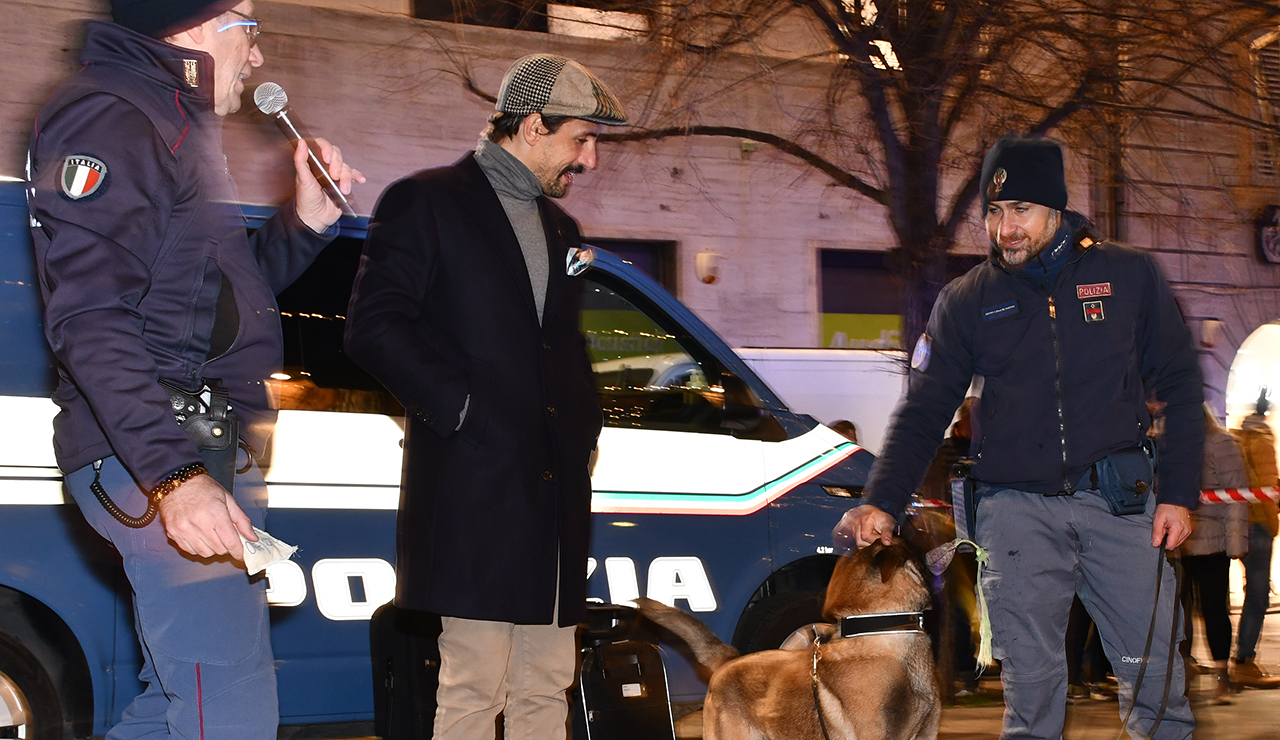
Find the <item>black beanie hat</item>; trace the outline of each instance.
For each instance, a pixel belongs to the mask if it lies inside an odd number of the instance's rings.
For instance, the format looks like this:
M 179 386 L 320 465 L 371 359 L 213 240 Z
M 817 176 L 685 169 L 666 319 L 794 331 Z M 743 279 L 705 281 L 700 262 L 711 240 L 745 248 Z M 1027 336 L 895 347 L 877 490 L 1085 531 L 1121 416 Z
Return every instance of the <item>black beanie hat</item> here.
M 120 25 L 152 38 L 162 38 L 197 26 L 234 8 L 241 0 L 112 0 L 112 10 L 113 20 Z
M 1068 200 L 1062 151 L 1057 143 L 1041 137 L 1027 137 L 1014 133 L 1009 133 L 999 140 L 989 151 L 984 160 L 981 179 L 983 210 L 993 201 L 1022 201 L 1039 204 L 1057 210 L 1065 210 Z

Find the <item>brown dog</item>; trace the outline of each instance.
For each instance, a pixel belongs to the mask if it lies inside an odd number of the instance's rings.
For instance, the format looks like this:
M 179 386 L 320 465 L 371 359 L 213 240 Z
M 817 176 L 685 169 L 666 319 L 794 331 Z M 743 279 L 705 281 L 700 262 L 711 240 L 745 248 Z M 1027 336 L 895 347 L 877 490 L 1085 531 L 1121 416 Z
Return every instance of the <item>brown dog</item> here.
M 821 644 L 800 649 L 763 651 L 739 657 L 738 650 L 720 641 L 703 623 L 682 611 L 642 597 L 636 601 L 644 615 L 687 642 L 698 662 L 712 672 L 704 708 L 704 736 L 706 740 L 922 740 L 936 738 L 942 712 L 929 636 L 922 632 L 873 633 L 841 638 L 835 626 L 825 631 L 838 635 Z M 897 538 L 889 547 L 877 542 L 839 560 L 830 580 L 823 615 L 836 624 L 848 616 L 922 611 L 930 602 L 923 575 L 907 545 Z M 817 656 L 815 701 L 815 650 Z

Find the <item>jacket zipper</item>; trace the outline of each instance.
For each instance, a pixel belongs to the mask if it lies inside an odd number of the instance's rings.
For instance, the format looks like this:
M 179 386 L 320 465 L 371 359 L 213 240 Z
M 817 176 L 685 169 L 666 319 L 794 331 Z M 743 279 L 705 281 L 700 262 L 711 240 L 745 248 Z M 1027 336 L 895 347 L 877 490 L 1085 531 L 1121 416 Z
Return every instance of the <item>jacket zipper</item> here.
M 1062 268 L 1052 286 L 1048 286 L 1048 269 L 1040 259 L 1045 272 L 1045 284 L 1048 289 L 1048 308 L 1054 352 L 1055 370 L 1055 388 L 1063 469 L 1062 475 L 1064 484 L 1063 495 L 1074 495 L 1075 490 L 1068 478 L 1068 465 L 1065 432 L 1065 418 L 1061 380 L 1061 355 L 1056 323 L 1056 305 L 1052 294 L 1061 283 L 1067 269 L 1081 260 L 1085 252 L 1080 252 Z M 1074 235 L 1068 238 L 1073 242 L 1076 240 Z
M 1056 307 L 1054 299 L 1051 294 L 1048 298 L 1048 307 L 1054 351 L 1055 369 L 1055 387 L 1062 459 L 1063 469 L 1064 493 L 1074 495 L 1074 490 L 1071 484 L 1067 479 L 1068 466 L 1065 433 L 1065 417 L 1064 412 L 1061 379 L 1060 347 L 1056 326 Z

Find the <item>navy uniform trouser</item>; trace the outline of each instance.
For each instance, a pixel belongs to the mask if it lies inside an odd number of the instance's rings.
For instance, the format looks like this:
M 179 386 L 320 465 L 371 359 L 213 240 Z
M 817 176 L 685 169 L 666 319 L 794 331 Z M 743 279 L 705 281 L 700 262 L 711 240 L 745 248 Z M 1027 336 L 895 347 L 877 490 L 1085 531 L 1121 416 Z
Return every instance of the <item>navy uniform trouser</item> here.
M 1149 497 L 1145 513 L 1114 517 L 1097 491 L 1079 491 L 1073 496 L 1050 497 L 1004 488 L 980 487 L 975 539 L 991 557 L 981 579 L 989 608 L 993 634 L 993 656 L 1000 660 L 1005 706 L 1002 738 L 1055 740 L 1062 737 L 1067 686 L 1065 633 L 1074 594 L 1078 594 L 1096 624 L 1120 687 L 1120 717 L 1128 713 L 1152 618 L 1160 549 L 1151 547 L 1154 497 Z M 1181 618 L 1173 568 L 1166 562 L 1159 591 L 1159 605 L 1148 664 L 1127 730 L 1132 737 L 1147 737 L 1163 697 L 1167 670 L 1172 670 L 1167 708 L 1155 735 L 1156 740 L 1182 740 L 1191 738 L 1195 723 L 1185 692 L 1184 664 L 1175 649 L 1172 665 L 1168 659 L 1171 621 Z M 1180 622 L 1175 637 L 1181 640 Z
M 146 688 L 124 711 L 122 720 L 107 733 L 108 740 L 163 740 L 170 737 L 191 740 L 273 740 L 277 737 L 278 705 L 264 579 L 251 579 L 242 566 L 227 559 L 200 559 L 182 552 L 168 540 L 158 518 L 142 530 L 122 526 L 103 509 L 89 489 L 95 473 L 90 465 L 66 475 L 66 485 L 90 525 L 119 551 L 133 591 L 135 620 L 144 664 L 139 675 Z M 132 516 L 140 516 L 146 508 L 146 497 L 115 457 L 103 460 L 100 483 L 119 507 Z M 236 500 L 257 527 L 264 528 L 267 495 L 261 472 L 254 466 L 236 477 Z

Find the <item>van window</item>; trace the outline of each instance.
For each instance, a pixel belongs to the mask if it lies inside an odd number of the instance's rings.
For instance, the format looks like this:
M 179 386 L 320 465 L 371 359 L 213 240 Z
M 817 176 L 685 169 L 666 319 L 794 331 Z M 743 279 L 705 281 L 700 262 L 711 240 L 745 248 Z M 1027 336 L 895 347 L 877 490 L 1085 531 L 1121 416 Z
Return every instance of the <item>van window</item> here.
M 647 313 L 637 306 L 638 297 L 627 295 L 625 288 L 611 286 L 607 275 L 589 272 L 583 283 L 583 297 L 580 324 L 585 337 L 606 426 L 711 433 L 729 433 L 720 426 L 724 394 L 708 380 L 718 378 L 718 372 L 707 358 L 699 358 L 689 350 L 697 344 L 661 326 L 654 318 L 657 312 Z

